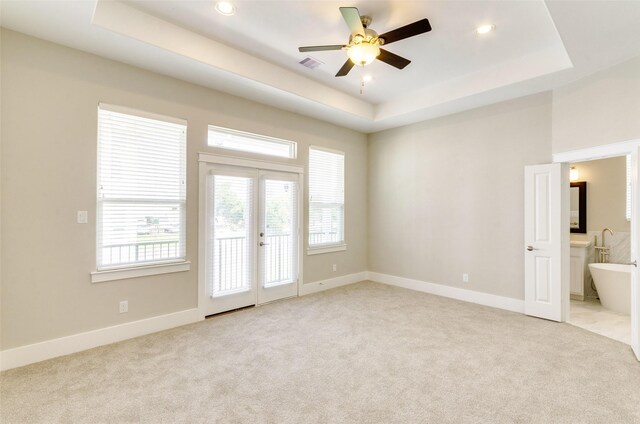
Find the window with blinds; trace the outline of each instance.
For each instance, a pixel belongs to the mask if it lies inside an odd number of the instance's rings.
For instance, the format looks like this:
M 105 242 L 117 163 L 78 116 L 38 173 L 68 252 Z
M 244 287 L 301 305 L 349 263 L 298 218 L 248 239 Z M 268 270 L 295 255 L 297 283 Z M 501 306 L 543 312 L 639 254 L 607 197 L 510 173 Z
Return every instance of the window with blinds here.
M 632 173 L 631 164 L 631 155 L 627 155 L 626 158 L 626 220 L 631 222 L 631 212 L 632 194 L 631 190 L 632 184 L 632 180 L 631 171 Z
M 341 246 L 345 244 L 344 233 L 344 153 L 315 147 L 311 147 L 309 151 L 309 241 L 309 248 L 319 248 Z
M 97 266 L 99 270 L 181 261 L 185 259 L 186 189 L 186 122 L 181 120 L 155 116 L 141 112 L 101 104 L 98 111 L 97 240 Z
M 295 159 L 297 143 L 287 140 L 250 133 L 209 125 L 208 130 L 208 146 L 254 153 L 264 155 Z

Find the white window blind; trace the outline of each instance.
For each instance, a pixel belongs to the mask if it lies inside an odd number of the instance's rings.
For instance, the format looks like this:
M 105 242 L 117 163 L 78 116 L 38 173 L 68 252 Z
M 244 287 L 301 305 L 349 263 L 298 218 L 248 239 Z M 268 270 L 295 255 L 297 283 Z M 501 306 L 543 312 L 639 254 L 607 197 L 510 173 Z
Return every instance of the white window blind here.
M 185 259 L 186 155 L 186 125 L 184 121 L 151 117 L 143 112 L 135 112 L 100 104 L 98 115 L 98 166 L 97 239 L 97 265 L 99 270 L 104 269 L 173 262 Z
M 317 248 L 344 245 L 344 153 L 332 151 L 311 147 L 309 153 L 309 248 Z
M 626 217 L 627 221 L 631 221 L 631 205 L 632 201 L 631 190 L 632 181 L 631 174 L 631 155 L 627 155 L 626 158 Z
M 208 128 L 208 145 L 212 147 L 216 147 L 233 150 L 255 153 L 264 155 L 288 158 L 296 158 L 296 149 L 297 143 L 287 140 L 239 131 L 210 125 Z

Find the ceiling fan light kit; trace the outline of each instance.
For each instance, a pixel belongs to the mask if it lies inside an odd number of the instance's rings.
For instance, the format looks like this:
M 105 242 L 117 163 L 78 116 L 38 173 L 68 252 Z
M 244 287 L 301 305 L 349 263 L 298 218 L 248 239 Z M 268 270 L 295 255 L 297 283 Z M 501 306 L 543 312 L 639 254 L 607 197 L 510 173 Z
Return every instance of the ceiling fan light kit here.
M 367 42 L 356 44 L 348 47 L 347 52 L 349 59 L 355 64 L 359 66 L 364 66 L 369 64 L 375 60 L 380 54 L 380 48 L 375 44 Z
M 364 67 L 377 59 L 399 69 L 406 67 L 411 61 L 380 48 L 380 46 L 431 31 L 431 26 L 426 18 L 388 32 L 379 36 L 376 32 L 368 27 L 372 20 L 370 16 L 360 16 L 358 9 L 354 7 L 339 7 L 340 11 L 351 32 L 348 44 L 344 45 L 333 45 L 300 47 L 299 52 L 339 50 L 347 49 L 348 59 L 335 76 L 338 77 L 347 75 L 354 65 Z

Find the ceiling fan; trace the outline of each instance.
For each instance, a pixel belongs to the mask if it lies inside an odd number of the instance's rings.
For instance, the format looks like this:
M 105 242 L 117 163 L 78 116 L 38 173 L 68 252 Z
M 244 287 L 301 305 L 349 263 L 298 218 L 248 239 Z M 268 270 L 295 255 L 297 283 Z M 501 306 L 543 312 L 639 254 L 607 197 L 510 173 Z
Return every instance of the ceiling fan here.
M 385 33 L 381 35 L 369 28 L 372 18 L 368 16 L 360 16 L 358 9 L 354 7 L 339 7 L 340 11 L 351 32 L 348 44 L 344 45 L 331 45 L 299 47 L 299 52 L 325 51 L 346 49 L 349 58 L 335 76 L 338 77 L 347 75 L 354 65 L 364 66 L 377 59 L 399 69 L 405 68 L 411 61 L 379 47 L 385 45 L 417 35 L 431 31 L 429 20 L 425 18 L 415 22 Z

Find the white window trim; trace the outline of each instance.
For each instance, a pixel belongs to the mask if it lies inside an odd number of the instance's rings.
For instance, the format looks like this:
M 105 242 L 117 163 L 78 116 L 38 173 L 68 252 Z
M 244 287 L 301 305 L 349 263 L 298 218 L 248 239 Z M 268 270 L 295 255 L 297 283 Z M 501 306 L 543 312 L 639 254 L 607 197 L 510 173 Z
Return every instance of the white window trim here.
M 341 244 L 339 245 L 324 246 L 312 247 L 308 247 L 307 251 L 307 255 L 312 255 L 330 253 L 342 251 L 347 251 L 347 244 Z
M 185 258 L 177 259 L 138 265 L 132 264 L 103 268 L 98 268 L 96 263 L 96 271 L 90 272 L 91 282 L 95 283 L 133 278 L 147 276 L 189 271 L 191 262 L 186 259 L 186 234 L 187 230 L 186 215 L 186 209 L 187 199 L 185 198 L 184 206 L 185 220 Z M 98 102 L 98 110 L 102 109 L 109 111 L 137 116 L 144 118 L 159 120 L 185 126 L 187 130 L 189 122 L 185 119 L 159 114 L 122 106 Z M 188 164 L 185 163 L 185 184 L 187 177 L 187 170 Z M 187 148 L 188 141 L 185 137 L 185 149 Z M 185 193 L 187 189 L 185 186 Z
M 154 113 L 143 110 L 136 109 L 123 106 L 116 105 L 99 102 L 98 105 L 99 109 L 101 109 L 113 112 L 125 114 L 156 120 L 164 121 L 180 125 L 188 126 L 188 121 L 185 119 Z
M 189 271 L 191 263 L 190 261 L 178 261 L 180 262 L 168 263 L 164 263 L 145 266 L 133 267 L 129 267 L 118 269 L 111 269 L 91 272 L 91 282 L 96 283 L 140 277 L 147 276 L 171 273 Z
M 240 157 L 200 152 L 198 156 L 198 160 L 199 162 L 223 165 L 227 165 L 244 167 L 258 169 L 278 171 L 288 172 L 302 174 L 304 173 L 304 167 L 295 165 L 282 163 L 276 163 L 272 161 L 257 159 L 249 159 Z

